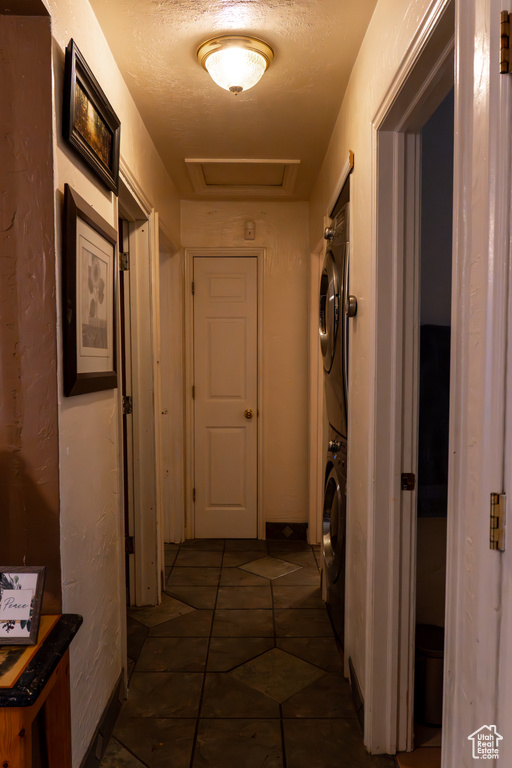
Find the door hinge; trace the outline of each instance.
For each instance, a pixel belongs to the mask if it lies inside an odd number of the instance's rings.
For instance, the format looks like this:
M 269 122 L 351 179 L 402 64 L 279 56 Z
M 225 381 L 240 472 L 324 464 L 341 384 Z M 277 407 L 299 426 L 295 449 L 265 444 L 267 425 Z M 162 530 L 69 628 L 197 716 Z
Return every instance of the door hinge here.
M 133 414 L 133 401 L 132 396 L 123 396 L 123 415 Z
M 491 493 L 490 496 L 490 550 L 504 551 L 505 547 L 504 535 L 505 517 L 505 506 L 506 498 L 505 494 Z
M 196 497 L 196 490 L 197 489 L 193 488 L 192 493 L 192 498 L 195 503 Z
M 120 271 L 128 271 L 130 268 L 130 257 L 128 252 L 120 252 L 119 255 L 119 267 Z
M 195 400 L 195 385 L 192 385 L 192 399 Z
M 415 473 L 401 473 L 401 491 L 413 491 L 415 488 Z
M 510 15 L 508 11 L 501 11 L 501 31 L 500 54 L 500 74 L 506 74 L 510 72 Z
M 191 285 L 191 289 L 192 295 L 195 295 L 195 282 L 193 281 Z
M 129 555 L 134 553 L 134 537 L 132 536 L 125 536 L 125 553 Z

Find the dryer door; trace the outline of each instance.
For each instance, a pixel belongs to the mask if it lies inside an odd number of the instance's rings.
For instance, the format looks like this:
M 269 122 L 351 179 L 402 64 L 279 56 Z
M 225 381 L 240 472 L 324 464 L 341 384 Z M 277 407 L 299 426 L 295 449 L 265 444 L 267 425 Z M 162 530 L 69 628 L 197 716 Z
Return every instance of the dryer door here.
M 328 477 L 325 488 L 323 514 L 323 534 L 322 541 L 323 559 L 329 586 L 344 578 L 345 562 L 346 509 L 346 479 L 337 468 L 333 467 Z
M 328 374 L 331 370 L 333 362 L 339 321 L 340 299 L 340 285 L 335 262 L 332 252 L 328 250 L 325 256 L 320 285 L 319 326 L 319 332 L 324 371 Z

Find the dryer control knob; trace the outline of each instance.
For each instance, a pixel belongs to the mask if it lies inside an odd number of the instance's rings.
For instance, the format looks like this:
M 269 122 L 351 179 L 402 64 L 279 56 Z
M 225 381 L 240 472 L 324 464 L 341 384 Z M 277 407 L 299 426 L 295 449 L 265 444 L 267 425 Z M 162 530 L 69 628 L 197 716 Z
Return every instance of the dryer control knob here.
M 328 444 L 328 452 L 333 454 L 337 453 L 340 449 L 341 448 L 341 444 L 339 441 L 335 440 L 330 440 Z
M 324 231 L 324 239 L 327 240 L 332 240 L 334 237 L 334 228 L 332 227 L 326 227 Z

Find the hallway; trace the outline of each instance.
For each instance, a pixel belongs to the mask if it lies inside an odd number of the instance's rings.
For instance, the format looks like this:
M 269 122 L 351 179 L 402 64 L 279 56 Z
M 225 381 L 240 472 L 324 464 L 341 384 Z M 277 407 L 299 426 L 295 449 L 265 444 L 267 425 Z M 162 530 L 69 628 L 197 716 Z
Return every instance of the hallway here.
M 320 595 L 320 550 L 298 541 L 195 540 L 179 545 L 166 544 L 166 589 L 160 607 L 128 610 L 129 692 L 100 768 L 261 768 L 391 768 L 396 764 L 391 757 L 369 757 L 363 748 L 362 737 L 325 606 Z

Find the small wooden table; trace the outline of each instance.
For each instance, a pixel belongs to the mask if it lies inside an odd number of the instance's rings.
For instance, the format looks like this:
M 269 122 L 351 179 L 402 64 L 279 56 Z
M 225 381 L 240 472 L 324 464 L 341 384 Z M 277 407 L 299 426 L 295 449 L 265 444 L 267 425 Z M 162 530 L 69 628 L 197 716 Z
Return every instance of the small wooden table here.
M 41 643 L 37 651 L 14 685 L 9 688 L 0 688 L 0 768 L 32 768 L 32 724 L 44 705 L 44 739 L 49 768 L 71 768 L 71 723 L 69 681 L 69 645 L 82 623 L 82 617 L 74 614 L 63 614 L 49 634 Z

